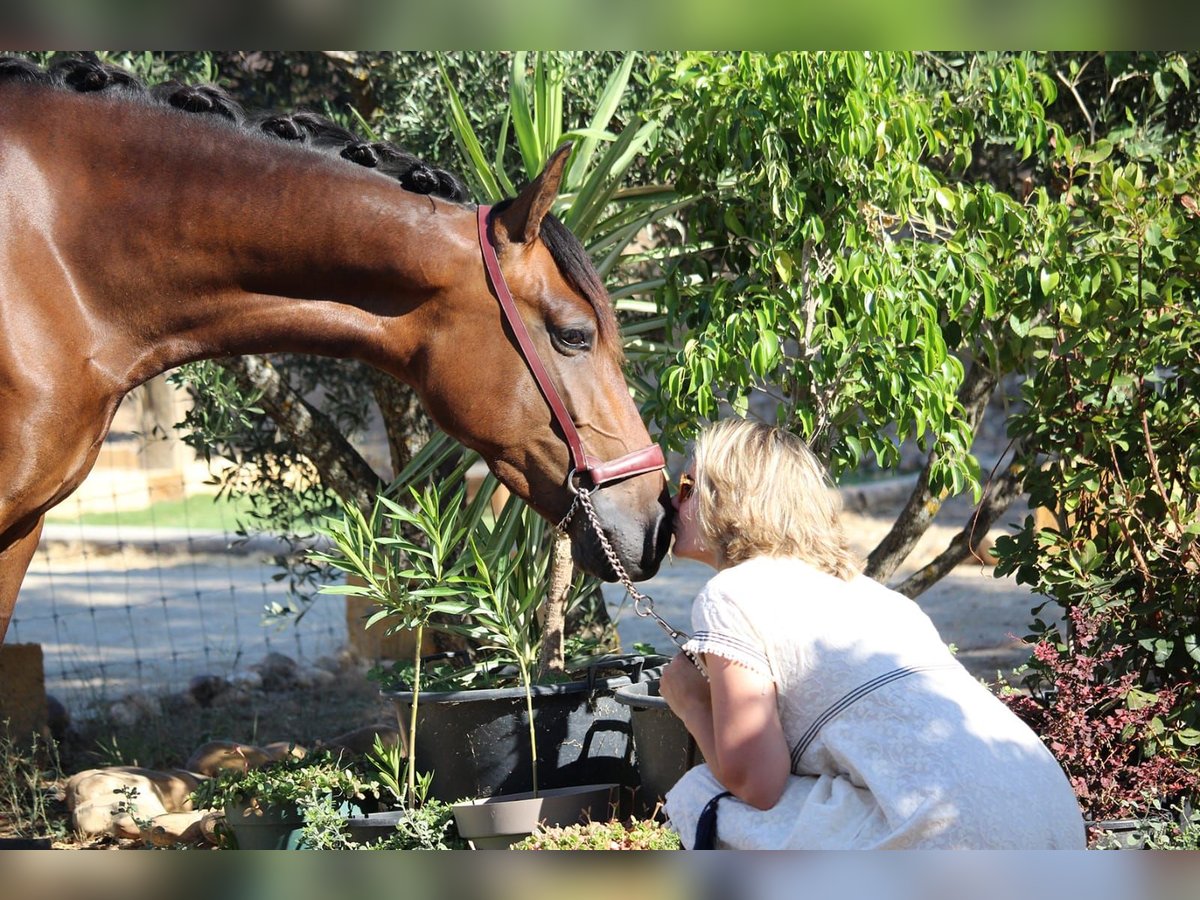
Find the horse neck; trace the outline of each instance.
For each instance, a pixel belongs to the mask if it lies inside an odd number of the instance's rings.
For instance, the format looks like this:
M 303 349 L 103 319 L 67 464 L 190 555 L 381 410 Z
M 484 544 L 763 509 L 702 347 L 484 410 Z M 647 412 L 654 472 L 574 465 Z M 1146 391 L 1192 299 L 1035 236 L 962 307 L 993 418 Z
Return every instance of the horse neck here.
M 126 388 L 184 362 L 227 355 L 292 351 L 363 359 L 403 377 L 421 329 L 405 326 L 411 312 L 447 286 L 452 274 L 477 263 L 470 255 L 471 213 L 459 206 L 408 192 L 384 176 L 317 152 L 248 135 L 173 111 L 113 104 L 118 121 L 107 120 L 108 143 L 94 139 L 77 164 L 93 168 L 96 158 L 117 170 L 119 178 L 91 176 L 86 198 L 59 212 L 75 226 L 65 231 L 66 257 L 77 260 L 73 277 L 94 320 L 122 331 L 130 339 L 108 344 L 132 351 Z M 96 98 L 64 95 L 85 110 Z M 118 210 L 121 223 L 98 231 L 95 222 L 111 221 Z

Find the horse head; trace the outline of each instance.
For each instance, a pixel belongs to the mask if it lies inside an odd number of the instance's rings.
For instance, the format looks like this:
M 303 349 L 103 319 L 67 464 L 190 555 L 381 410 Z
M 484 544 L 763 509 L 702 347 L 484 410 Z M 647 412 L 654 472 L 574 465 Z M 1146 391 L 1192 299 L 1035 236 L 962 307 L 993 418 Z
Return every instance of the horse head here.
M 427 329 L 416 387 L 436 421 L 459 440 L 480 452 L 498 479 L 548 521 L 558 523 L 572 510 L 576 485 L 588 479 L 576 472 L 564 430 L 555 418 L 492 288 L 478 247 L 489 239 L 519 318 L 590 459 L 602 462 L 621 458 L 653 444 L 625 382 L 620 337 L 611 302 L 581 243 L 549 212 L 561 181 L 570 146 L 556 150 L 541 174 L 511 200 L 497 205 L 478 237 L 471 222 L 473 253 L 468 276 L 460 269 L 438 280 L 437 300 L 421 307 L 438 320 Z M 671 508 L 663 471 L 656 469 L 600 486 L 590 494 L 599 524 L 630 578 L 640 580 L 654 576 L 670 542 Z M 569 523 L 575 561 L 582 569 L 611 581 L 616 577 L 587 514 L 574 514 Z

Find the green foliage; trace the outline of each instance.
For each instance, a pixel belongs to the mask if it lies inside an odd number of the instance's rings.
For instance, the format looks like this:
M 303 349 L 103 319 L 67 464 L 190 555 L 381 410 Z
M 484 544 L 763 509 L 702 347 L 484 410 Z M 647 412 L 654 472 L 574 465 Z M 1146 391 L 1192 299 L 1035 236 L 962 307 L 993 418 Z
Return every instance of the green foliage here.
M 969 451 L 973 436 L 957 397 L 966 361 L 1000 367 L 991 330 L 1003 305 L 1018 296 L 1010 263 L 1020 255 L 1025 223 L 1019 204 L 990 185 L 962 181 L 977 141 L 1002 139 L 1025 154 L 1045 143 L 1048 131 L 1041 104 L 1049 85 L 1030 76 L 1019 56 L 993 60 L 987 81 L 957 73 L 951 86 L 936 80 L 914 55 L 899 53 L 690 54 L 659 75 L 659 114 L 675 140 L 661 142 L 660 167 L 681 191 L 707 195 L 689 217 L 691 257 L 680 262 L 660 296 L 681 349 L 663 371 L 653 412 L 674 446 L 685 443 L 698 421 L 719 416 L 724 404 L 744 416 L 756 391 L 778 400 L 778 422 L 808 439 L 838 475 L 871 455 L 883 469 L 899 464 L 899 443 L 911 438 L 936 455 L 932 488 L 956 493 L 978 486 L 978 469 Z
M 1097 835 L 1091 846 L 1099 850 L 1135 849 L 1160 850 L 1200 850 L 1200 816 L 1187 805 L 1166 809 L 1157 798 L 1149 797 L 1146 804 L 1148 815 L 1137 822 L 1137 830 L 1130 832 L 1107 831 Z
M 545 597 L 549 579 L 549 554 L 538 550 L 547 546 L 551 526 L 515 496 L 510 496 L 498 516 L 491 520 L 491 499 L 499 483 L 490 474 L 468 504 L 465 476 L 478 457 L 465 452 L 449 474 L 438 468 L 456 450 L 447 439 L 431 440 L 392 488 L 411 505 L 404 506 L 380 494 L 369 519 L 353 504 L 346 504 L 342 520 L 332 520 L 327 534 L 334 545 L 330 552 L 314 554 L 315 559 L 362 582 L 322 587 L 325 593 L 368 597 L 380 608 L 367 622 L 367 627 L 384 622 L 389 628 L 415 630 L 409 746 L 416 746 L 423 629 L 429 627 L 468 638 L 476 649 L 473 669 L 486 671 L 498 665 L 515 665 L 519 683 L 525 690 L 533 760 L 533 787 L 537 790 L 537 767 L 532 698 L 529 689 L 543 638 L 537 613 Z M 568 609 L 581 598 L 589 581 L 582 575 L 575 578 L 565 603 Z M 408 796 L 414 796 L 415 770 L 408 766 Z
M 321 795 L 305 805 L 299 843 L 304 849 L 357 850 L 434 850 L 465 849 L 465 842 L 458 839 L 454 826 L 453 805 L 437 800 L 427 800 L 418 806 L 404 808 L 393 832 L 377 842 L 367 845 L 352 840 L 347 818 L 341 805 L 330 795 Z
M 476 649 L 474 672 L 480 677 L 498 665 L 513 664 L 523 671 L 535 664 L 542 639 L 536 610 L 544 598 L 549 576 L 548 544 L 552 528 L 517 498 L 509 498 L 497 517 L 492 516 L 491 499 L 499 483 L 487 475 L 470 502 L 466 500 L 466 474 L 479 457 L 466 452 L 448 472 L 443 464 L 460 450 L 444 435 L 429 443 L 391 488 L 392 497 L 406 499 L 408 506 L 382 494 L 369 517 L 350 504 L 340 520 L 331 519 L 326 533 L 332 543 L 331 551 L 313 553 L 315 560 L 362 582 L 323 586 L 322 593 L 368 597 L 380 608 L 366 623 L 393 631 L 428 627 L 469 638 Z M 568 596 L 568 609 L 579 602 L 591 587 L 589 576 L 577 575 Z
M 459 838 L 454 824 L 453 805 L 436 799 L 428 799 L 420 807 L 407 809 L 405 815 L 397 825 L 396 832 L 377 844 L 365 849 L 380 850 L 442 850 L 467 849 L 466 842 Z
M 325 751 L 300 758 L 291 756 L 248 770 L 224 769 L 216 776 L 201 783 L 191 795 L 197 809 L 219 809 L 236 804 L 246 804 L 255 810 L 269 807 L 294 806 L 302 812 L 308 806 L 327 796 L 343 801 L 364 798 L 368 793 L 377 794 L 378 784 L 356 772 L 349 763 Z
M 608 822 L 590 822 L 586 824 L 539 829 L 512 848 L 518 850 L 677 850 L 682 849 L 679 835 L 667 826 L 654 820 L 635 820 L 628 822 L 613 820 Z
M 1027 408 L 1012 420 L 1011 431 L 1038 448 L 1046 461 L 1025 478 L 1031 504 L 1058 511 L 1058 528 L 1038 530 L 1030 518 L 1017 536 L 998 542 L 999 574 L 1013 573 L 1067 610 L 1081 608 L 1101 621 L 1099 645 L 1130 647 L 1106 677 L 1137 676 L 1126 703 L 1144 705 L 1168 687 L 1178 696 L 1172 708 L 1144 744 L 1142 752 L 1186 758 L 1200 741 L 1200 711 L 1196 687 L 1200 673 L 1200 617 L 1194 600 L 1200 593 L 1200 503 L 1200 322 L 1196 293 L 1200 223 L 1192 193 L 1200 177 L 1200 156 L 1194 145 L 1183 145 L 1173 161 L 1117 162 L 1079 140 L 1065 139 L 1059 149 L 1058 170 L 1068 188 L 1061 201 L 1070 211 L 1059 235 L 1053 268 L 1062 278 L 1045 296 L 1039 313 L 1047 334 L 1034 353 L 1036 364 L 1021 392 Z M 1075 637 L 1037 621 L 1033 628 L 1065 656 L 1077 652 Z
M 61 821 L 56 821 L 52 809 L 54 796 L 57 790 L 55 782 L 63 776 L 57 745 L 31 734 L 27 743 L 20 742 L 9 733 L 9 720 L 0 720 L 0 821 L 8 833 L 15 837 L 40 838 L 55 834 L 62 835 L 66 828 Z
M 491 146 L 471 126 L 468 105 L 452 80 L 456 68 L 445 66 L 443 76 L 453 114 L 450 121 L 466 167 L 466 176 L 491 203 L 538 175 L 548 156 L 565 140 L 575 143 L 554 210 L 584 245 L 624 320 L 623 334 L 629 359 L 651 369 L 630 373 L 631 387 L 640 398 L 650 396 L 661 349 L 660 336 L 666 320 L 652 294 L 665 283 L 661 270 L 680 250 L 671 246 L 662 230 L 663 223 L 694 202 L 694 196 L 680 194 L 671 184 L 646 181 L 647 154 L 660 139 L 659 124 L 630 111 L 630 97 L 643 97 L 647 91 L 636 76 L 650 62 L 635 53 L 605 56 L 601 68 L 587 68 L 596 61 L 574 54 L 542 52 L 534 54 L 513 53 L 508 74 L 510 108 L 504 110 L 502 125 Z M 646 242 L 647 233 L 657 235 L 653 248 L 634 247 L 635 241 Z M 515 141 L 517 162 L 510 162 Z M 602 72 L 606 81 L 595 81 Z

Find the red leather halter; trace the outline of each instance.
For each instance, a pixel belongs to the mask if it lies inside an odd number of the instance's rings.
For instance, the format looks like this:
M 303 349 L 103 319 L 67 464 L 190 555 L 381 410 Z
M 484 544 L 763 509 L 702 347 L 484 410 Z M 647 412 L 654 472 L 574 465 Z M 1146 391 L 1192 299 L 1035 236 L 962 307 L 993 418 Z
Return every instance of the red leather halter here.
M 572 468 L 566 481 L 572 489 L 588 486 L 582 483 L 584 477 L 590 480 L 593 489 L 609 483 L 656 471 L 665 467 L 665 459 L 660 447 L 655 443 L 605 463 L 586 454 L 579 434 L 558 392 L 549 377 L 507 286 L 491 241 L 489 227 L 490 206 L 480 205 L 477 215 L 478 233 L 481 252 L 491 287 L 515 337 L 520 351 L 564 436 L 569 449 Z

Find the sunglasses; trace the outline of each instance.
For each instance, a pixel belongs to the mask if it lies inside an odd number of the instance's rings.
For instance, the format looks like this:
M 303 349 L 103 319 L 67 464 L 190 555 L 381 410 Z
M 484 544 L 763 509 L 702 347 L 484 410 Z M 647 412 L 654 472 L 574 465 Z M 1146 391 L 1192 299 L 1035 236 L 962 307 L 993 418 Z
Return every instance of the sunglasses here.
M 693 495 L 695 488 L 695 479 L 690 475 L 685 473 L 680 475 L 678 486 L 678 501 L 681 503 L 686 502 Z

